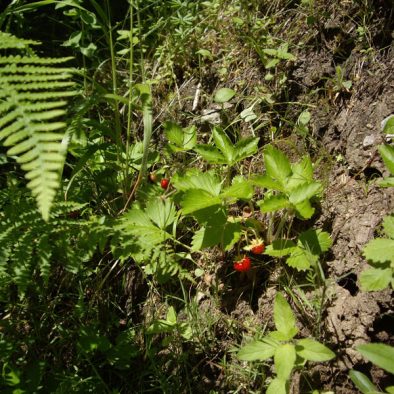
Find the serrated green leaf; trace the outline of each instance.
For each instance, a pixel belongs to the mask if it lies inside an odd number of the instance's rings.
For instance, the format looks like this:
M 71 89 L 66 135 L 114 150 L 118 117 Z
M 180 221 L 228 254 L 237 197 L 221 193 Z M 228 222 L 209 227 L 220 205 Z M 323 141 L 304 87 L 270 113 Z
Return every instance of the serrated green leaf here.
M 296 356 L 295 345 L 288 343 L 280 346 L 275 350 L 274 359 L 275 368 L 277 375 L 279 379 L 285 381 L 289 379 L 295 364 Z
M 223 230 L 222 238 L 221 243 L 224 250 L 227 251 L 231 250 L 234 246 L 241 238 L 242 233 L 241 230 L 241 224 L 239 223 L 235 223 L 227 222 Z
M 251 137 L 247 138 L 244 138 L 240 140 L 236 143 L 234 147 L 235 149 L 235 161 L 238 162 L 256 153 L 258 149 L 259 138 Z
M 335 357 L 335 353 L 334 353 L 328 348 L 322 344 L 312 339 L 307 338 L 303 339 L 297 341 L 296 347 L 296 351 L 298 355 L 307 360 L 321 362 L 330 360 Z
M 370 268 L 363 271 L 360 276 L 359 280 L 360 280 L 361 289 L 364 291 L 378 291 L 383 290 L 388 287 L 393 279 L 393 270 L 390 268 L 380 269 L 382 268 Z
M 363 250 L 363 254 L 367 260 L 378 263 L 382 263 L 394 261 L 394 240 L 390 239 L 381 238 L 377 238 L 370 241 Z
M 377 387 L 376 387 L 366 375 L 356 370 L 351 369 L 349 373 L 349 376 L 357 388 L 363 394 L 367 394 L 373 391 L 378 391 Z
M 236 93 L 233 89 L 227 88 L 221 88 L 215 92 L 214 99 L 215 102 L 220 103 L 224 103 L 228 101 L 232 98 L 233 98 Z
M 390 373 L 394 374 L 394 347 L 385 344 L 379 343 L 370 343 L 357 346 L 356 345 L 356 349 L 369 361 L 370 361 L 379 367 Z
M 235 151 L 232 142 L 224 131 L 218 127 L 214 127 L 212 134 L 213 135 L 213 139 L 217 148 L 219 149 L 225 158 L 227 163 L 231 165 L 233 164 L 233 160 L 235 155 Z
M 274 320 L 276 328 L 279 332 L 281 332 L 286 335 L 287 334 L 296 327 L 295 324 L 295 317 L 292 311 L 290 306 L 287 301 L 281 293 L 277 293 L 275 298 L 274 305 Z
M 259 187 L 273 190 L 282 191 L 282 193 L 285 189 L 281 183 L 275 180 L 269 176 L 267 175 L 263 175 L 261 176 L 254 176 L 251 180 L 255 186 Z
M 173 122 L 166 122 L 164 126 L 164 131 L 167 139 L 169 140 L 171 148 L 176 151 L 189 150 L 194 148 L 197 142 L 197 134 L 195 126 L 188 127 L 183 129 L 180 126 Z
M 280 239 L 272 242 L 272 244 L 268 245 L 265 250 L 264 254 L 274 257 L 283 257 L 290 254 L 294 251 L 297 246 L 296 245 L 293 241 L 284 239 Z
M 192 189 L 185 192 L 180 204 L 181 204 L 183 214 L 186 215 L 190 214 L 203 209 L 221 204 L 221 199 L 204 190 L 198 189 Z
M 290 202 L 295 205 L 302 203 L 304 200 L 308 200 L 313 197 L 318 195 L 322 190 L 322 185 L 318 182 L 312 182 L 314 183 L 304 184 L 297 187 L 290 193 L 289 198 Z
M 383 221 L 383 227 L 385 232 L 387 236 L 393 239 L 394 239 L 394 216 L 390 215 L 392 216 L 386 216 Z
M 313 168 L 311 160 L 309 156 L 304 156 L 301 161 L 292 165 L 292 174 L 288 181 L 286 185 L 286 190 L 291 191 L 295 189 L 295 188 L 304 184 L 313 182 Z
M 227 164 L 227 161 L 223 154 L 216 148 L 212 146 L 203 144 L 201 145 L 197 145 L 194 149 L 202 158 L 210 163 L 215 164 Z
M 278 180 L 282 185 L 285 185 L 287 179 L 291 174 L 292 170 L 291 169 L 290 163 L 286 155 L 282 152 L 271 145 L 267 145 L 264 150 L 264 158 L 266 169 L 267 175 L 274 179 Z
M 386 166 L 392 175 L 394 175 L 394 147 L 390 145 L 379 145 L 378 149 Z
M 318 258 L 303 248 L 297 247 L 292 252 L 289 258 L 287 259 L 286 260 L 286 264 L 293 268 L 297 269 L 299 271 L 303 271 L 308 270 L 311 266 L 312 264 L 316 263 L 316 262 Z
M 278 194 L 280 195 L 276 195 L 268 197 L 263 200 L 258 201 L 257 204 L 259 205 L 260 209 L 263 213 L 272 212 L 282 209 L 290 207 L 290 203 L 286 195 Z
M 287 394 L 287 388 L 286 390 L 287 381 L 282 380 L 278 378 L 274 378 L 276 379 L 273 379 L 267 388 L 266 394 Z
M 262 361 L 274 356 L 275 352 L 277 346 L 276 346 L 271 343 L 264 341 L 253 341 L 248 343 L 240 349 L 236 356 L 243 361 L 253 361 L 258 360 Z
M 167 199 L 164 201 L 160 198 L 150 200 L 147 204 L 146 212 L 152 222 L 156 224 L 160 229 L 164 230 L 175 221 L 176 213 L 175 207 L 172 201 Z
M 312 206 L 309 200 L 304 200 L 304 201 L 300 203 L 295 205 L 295 208 L 298 215 L 303 219 L 310 219 L 313 215 L 315 211 L 315 210 Z
M 299 239 L 299 244 L 303 246 L 306 250 L 313 254 L 318 256 L 324 252 L 328 251 L 332 244 L 332 241 L 329 233 L 319 230 L 310 229 L 300 234 Z
M 254 191 L 251 182 L 247 180 L 242 180 L 240 181 L 234 182 L 231 186 L 224 189 L 220 195 L 221 198 L 231 198 L 249 200 L 253 197 L 253 193 Z
M 210 172 L 202 172 L 196 169 L 190 170 L 184 175 L 175 174 L 172 179 L 172 183 L 177 190 L 182 191 L 186 191 L 190 189 L 201 189 L 215 196 L 219 195 L 221 188 L 221 183 L 217 176 Z

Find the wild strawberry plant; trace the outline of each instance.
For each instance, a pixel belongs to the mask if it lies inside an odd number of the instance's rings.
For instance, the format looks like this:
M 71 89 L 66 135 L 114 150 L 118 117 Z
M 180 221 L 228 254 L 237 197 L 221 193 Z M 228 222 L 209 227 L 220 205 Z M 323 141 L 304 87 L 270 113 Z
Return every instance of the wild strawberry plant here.
M 299 339 L 294 339 L 298 332 L 296 324 L 296 320 L 289 304 L 281 293 L 277 293 L 274 303 L 274 321 L 276 329 L 261 339 L 252 341 L 243 346 L 236 355 L 241 361 L 262 361 L 273 358 L 275 367 L 276 377 L 272 379 L 267 388 L 266 394 L 287 394 L 289 391 L 288 386 L 289 380 L 294 369 L 303 367 L 307 361 L 321 362 L 328 361 L 334 358 L 335 354 L 327 347 L 314 339 L 309 338 Z

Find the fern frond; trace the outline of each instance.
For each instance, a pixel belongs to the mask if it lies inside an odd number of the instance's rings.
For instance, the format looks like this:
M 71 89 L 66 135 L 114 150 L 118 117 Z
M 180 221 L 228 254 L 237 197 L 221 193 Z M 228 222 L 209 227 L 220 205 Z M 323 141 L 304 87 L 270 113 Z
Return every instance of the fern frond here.
M 27 185 L 35 198 L 40 212 L 45 221 L 49 220 L 49 213 L 59 185 L 66 151 L 63 143 L 65 122 L 59 119 L 65 115 L 67 102 L 65 98 L 77 94 L 69 89 L 74 85 L 72 81 L 73 69 L 57 66 L 72 58 L 41 58 L 33 53 L 30 49 L 30 45 L 38 45 L 36 41 L 20 39 L 12 35 L 0 32 L 0 87 L 0 140 L 4 146 L 9 147 L 7 154 L 14 157 L 26 173 L 25 177 L 29 181 Z M 5 54 L 1 50 L 15 50 L 21 53 L 16 55 Z

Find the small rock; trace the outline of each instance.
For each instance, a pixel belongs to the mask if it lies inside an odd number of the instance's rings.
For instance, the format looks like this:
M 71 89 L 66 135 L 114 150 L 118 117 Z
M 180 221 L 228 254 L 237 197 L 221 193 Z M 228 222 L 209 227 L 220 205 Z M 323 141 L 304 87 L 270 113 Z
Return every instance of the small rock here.
M 366 148 L 374 145 L 375 141 L 375 136 L 373 135 L 368 135 L 364 138 L 363 143 L 363 147 Z

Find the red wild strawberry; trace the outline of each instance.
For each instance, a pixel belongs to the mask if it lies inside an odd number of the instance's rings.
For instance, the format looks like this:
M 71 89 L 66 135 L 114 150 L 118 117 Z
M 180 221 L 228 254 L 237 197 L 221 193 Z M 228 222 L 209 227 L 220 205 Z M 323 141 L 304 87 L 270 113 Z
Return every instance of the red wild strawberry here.
M 262 242 L 261 244 L 255 245 L 250 249 L 253 254 L 261 254 L 263 253 L 265 249 L 265 246 Z
M 234 270 L 241 272 L 245 272 L 251 269 L 251 262 L 250 258 L 245 256 L 239 261 L 234 262 L 234 266 L 233 264 Z
M 161 188 L 166 189 L 168 188 L 169 183 L 169 179 L 165 178 L 163 178 L 160 183 Z

